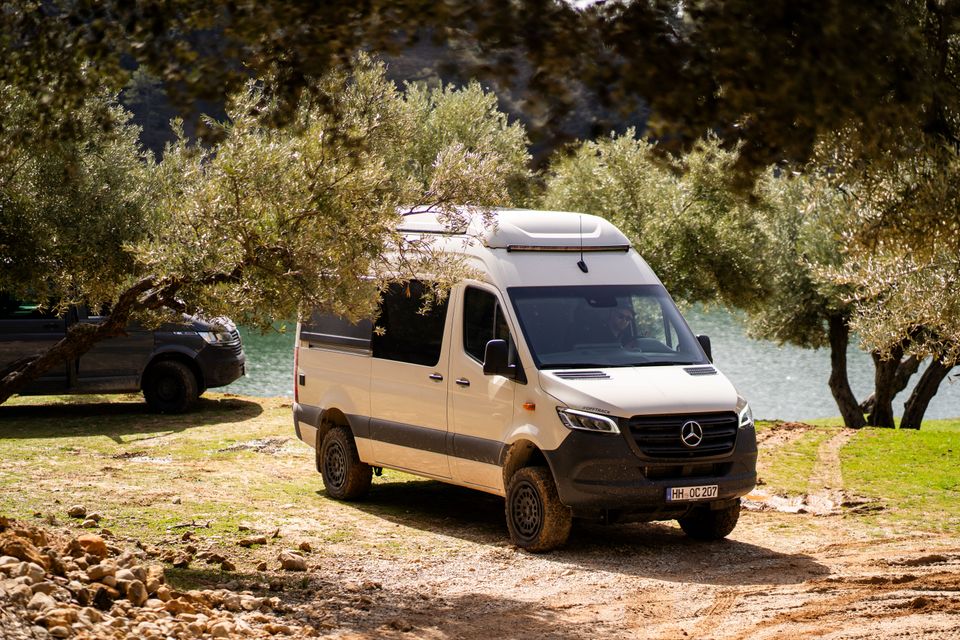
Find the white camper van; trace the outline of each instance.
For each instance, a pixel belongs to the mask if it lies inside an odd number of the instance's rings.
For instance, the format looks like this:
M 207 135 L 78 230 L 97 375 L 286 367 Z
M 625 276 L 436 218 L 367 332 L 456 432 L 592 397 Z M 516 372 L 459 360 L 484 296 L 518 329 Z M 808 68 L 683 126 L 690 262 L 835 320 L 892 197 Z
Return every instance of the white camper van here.
M 386 467 L 503 496 L 510 538 L 520 547 L 542 552 L 565 544 L 574 517 L 607 522 L 677 519 L 686 534 L 701 540 L 726 537 L 737 524 L 741 497 L 755 487 L 757 450 L 753 420 L 748 404 L 712 363 L 708 338 L 694 336 L 660 281 L 617 228 L 597 216 L 563 212 L 497 210 L 493 226 L 475 218 L 462 233 L 450 233 L 433 212 L 406 215 L 400 230 L 410 234 L 435 234 L 437 242 L 467 258 L 475 278 L 458 283 L 445 300 L 421 314 L 423 282 L 412 280 L 385 291 L 377 318 L 355 324 L 317 312 L 297 325 L 294 422 L 298 437 L 316 450 L 316 463 L 329 496 L 347 501 L 362 498 L 370 487 L 373 472 Z

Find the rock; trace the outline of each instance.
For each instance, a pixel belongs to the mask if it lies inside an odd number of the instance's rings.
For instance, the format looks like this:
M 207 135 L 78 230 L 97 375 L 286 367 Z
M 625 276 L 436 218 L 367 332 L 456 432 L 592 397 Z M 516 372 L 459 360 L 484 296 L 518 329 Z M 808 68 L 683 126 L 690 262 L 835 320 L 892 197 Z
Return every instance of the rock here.
M 285 550 L 279 554 L 278 558 L 282 569 L 288 571 L 307 571 L 307 564 L 305 558 L 296 552 Z
M 269 568 L 266 562 L 261 562 L 257 564 L 256 569 L 259 571 L 265 571 Z
M 45 611 L 51 609 L 56 606 L 56 601 L 50 596 L 41 592 L 33 594 L 27 606 L 30 610 Z
M 245 611 L 254 611 L 260 608 L 262 603 L 262 599 L 251 596 L 242 596 L 240 604 L 242 609 Z
M 304 552 L 308 553 L 312 551 L 312 548 L 308 541 L 302 541 L 299 545 L 299 549 Z
M 146 571 L 146 578 L 144 581 L 149 593 L 156 593 L 157 589 L 165 582 L 164 569 L 161 565 L 150 565 Z
M 236 570 L 236 565 L 232 562 L 228 560 L 224 559 L 220 564 L 221 570 L 227 572 L 231 572 Z
M 70 507 L 67 511 L 68 516 L 75 518 L 84 518 L 87 514 L 86 508 L 82 505 L 75 505 Z
M 149 609 L 162 609 L 164 605 L 164 601 L 156 598 L 150 598 L 145 602 L 143 606 Z
M 33 542 L 24 537 L 18 535 L 15 532 L 7 530 L 0 534 L 0 555 L 7 556 L 11 556 L 22 561 L 32 562 L 48 569 L 49 561 L 45 556 L 41 554 Z
M 123 581 L 128 582 L 139 579 L 130 569 L 120 569 L 116 571 L 115 576 L 118 581 Z
M 76 541 L 83 550 L 86 553 L 102 560 L 107 557 L 108 553 L 107 546 L 102 537 L 96 534 L 89 533 L 77 537 Z
M 88 567 L 86 572 L 90 581 L 95 582 L 103 581 L 107 577 L 113 577 L 116 573 L 116 568 L 113 563 L 104 562 Z
M 26 561 L 19 564 L 16 571 L 16 576 L 23 576 L 27 577 L 31 585 L 43 581 L 46 573 L 43 567 L 36 563 Z
M 266 632 L 272 635 L 294 635 L 294 630 L 290 626 L 281 624 L 269 623 L 263 627 Z
M 48 628 L 59 626 L 70 627 L 71 624 L 77 620 L 77 613 L 75 609 L 64 607 L 54 608 L 46 612 L 44 616 Z
M 263 535 L 258 536 L 253 536 L 241 539 L 237 544 L 240 546 L 249 548 L 254 545 L 267 545 L 267 538 Z
M 72 635 L 72 631 L 69 627 L 63 626 L 55 626 L 48 629 L 49 635 L 55 638 L 68 638 Z
M 209 626 L 209 632 L 212 637 L 219 638 L 224 638 L 229 637 L 234 630 L 234 624 L 226 620 L 221 620 Z
M 198 611 L 191 603 L 182 598 L 176 598 L 168 601 L 164 604 L 163 609 L 170 613 L 178 616 L 182 614 L 194 614 Z
M 173 597 L 171 589 L 165 585 L 161 585 L 155 592 L 157 598 L 163 602 L 169 601 Z
M 85 621 L 90 624 L 95 624 L 104 620 L 103 615 L 97 609 L 90 607 L 85 607 L 78 612 L 78 618 Z
M 95 590 L 95 594 L 91 599 L 93 606 L 94 606 L 102 611 L 108 611 L 112 606 L 114 601 L 120 594 L 111 588 L 104 585 L 98 585 Z
M 126 594 L 128 600 L 135 606 L 142 606 L 148 599 L 148 594 L 145 585 L 139 580 L 134 579 L 128 584 Z
M 47 580 L 44 580 L 32 585 L 31 589 L 33 593 L 41 592 L 50 595 L 59 587 L 51 581 Z
M 91 529 L 97 527 L 97 521 L 91 519 L 87 519 L 82 522 L 80 526 L 83 528 Z

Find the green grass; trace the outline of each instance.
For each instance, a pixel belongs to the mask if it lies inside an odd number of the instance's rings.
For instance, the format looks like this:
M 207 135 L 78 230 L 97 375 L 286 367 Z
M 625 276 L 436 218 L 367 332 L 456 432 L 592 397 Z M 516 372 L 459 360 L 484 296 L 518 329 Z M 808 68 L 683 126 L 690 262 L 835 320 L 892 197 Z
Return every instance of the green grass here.
M 880 522 L 903 523 L 935 531 L 960 531 L 960 420 L 925 423 L 920 431 L 866 428 L 860 431 L 843 450 L 841 459 L 844 482 L 848 491 L 861 495 L 880 499 L 887 508 L 876 516 Z
M 772 449 L 766 449 L 761 446 L 758 464 L 761 470 L 760 474 L 767 490 L 780 494 L 795 495 L 811 493 L 820 487 L 810 486 L 810 478 L 816 463 L 817 453 L 822 443 L 837 434 L 837 429 L 825 427 L 805 433 L 788 445 Z

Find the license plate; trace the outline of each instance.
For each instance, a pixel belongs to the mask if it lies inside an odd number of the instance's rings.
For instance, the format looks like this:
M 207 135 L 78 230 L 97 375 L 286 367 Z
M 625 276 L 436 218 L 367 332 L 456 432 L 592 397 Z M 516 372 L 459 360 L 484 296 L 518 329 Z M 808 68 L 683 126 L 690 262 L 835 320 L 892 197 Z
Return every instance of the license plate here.
M 668 502 L 679 501 L 690 501 L 716 498 L 718 495 L 718 485 L 704 485 L 700 486 L 678 487 L 666 489 L 666 499 Z

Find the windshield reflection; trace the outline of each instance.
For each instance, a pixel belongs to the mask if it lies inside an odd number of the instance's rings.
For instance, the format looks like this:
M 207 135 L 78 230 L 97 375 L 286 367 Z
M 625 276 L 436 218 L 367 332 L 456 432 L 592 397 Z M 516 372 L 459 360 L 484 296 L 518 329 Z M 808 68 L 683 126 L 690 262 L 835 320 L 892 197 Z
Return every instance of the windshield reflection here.
M 538 369 L 623 367 L 692 364 L 707 364 L 708 360 L 664 288 L 659 285 L 524 287 L 509 288 L 508 293 Z

